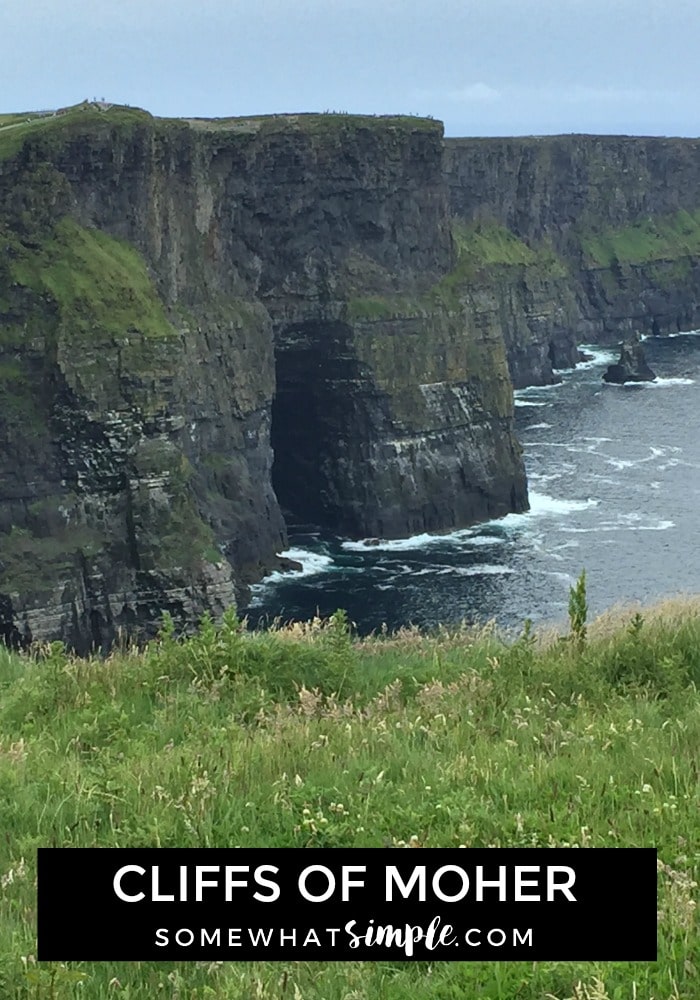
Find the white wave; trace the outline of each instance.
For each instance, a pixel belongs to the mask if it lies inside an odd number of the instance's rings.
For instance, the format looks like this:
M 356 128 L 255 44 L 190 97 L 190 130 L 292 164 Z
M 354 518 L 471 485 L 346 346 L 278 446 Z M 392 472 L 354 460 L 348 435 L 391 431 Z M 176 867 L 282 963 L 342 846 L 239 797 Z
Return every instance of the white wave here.
M 664 457 L 669 450 L 674 451 L 679 451 L 676 448 L 649 446 L 649 450 L 650 454 L 644 457 L 635 459 L 620 459 L 612 457 L 605 458 L 605 463 L 617 469 L 622 470 L 650 462 L 660 457 Z M 669 467 L 676 465 L 681 464 L 681 459 L 670 459 L 664 466 L 657 466 L 658 471 L 662 471 Z
M 700 336 L 700 330 L 696 330 L 682 331 L 659 336 L 657 339 L 663 340 L 664 339 L 674 339 L 679 337 L 690 336 Z M 643 338 L 647 340 L 647 337 Z
M 560 381 L 561 382 L 549 383 L 542 385 L 532 385 L 514 389 L 514 397 L 518 399 L 534 394 L 538 394 L 544 392 L 548 392 L 555 389 L 562 388 L 565 384 L 564 382 Z
M 616 522 L 602 522 L 594 527 L 587 528 L 563 526 L 560 530 L 571 533 L 598 533 L 620 531 L 659 531 L 668 530 L 675 527 L 675 522 L 668 520 L 660 520 L 653 524 L 647 524 L 631 523 L 629 519 L 625 521 L 624 516 Z
M 665 378 L 661 377 L 657 377 L 655 381 L 651 382 L 636 383 L 645 387 L 663 387 L 683 385 L 691 385 L 695 384 L 695 380 L 687 377 L 669 377 Z
M 368 545 L 365 540 L 359 541 L 342 541 L 341 546 L 345 551 L 364 552 L 378 551 L 383 552 L 406 551 L 421 549 L 436 545 L 461 543 L 478 546 L 497 544 L 502 540 L 493 536 L 480 534 L 478 529 L 490 526 L 508 528 L 520 526 L 537 517 L 555 517 L 585 510 L 598 505 L 599 501 L 590 497 L 584 500 L 557 499 L 545 494 L 529 491 L 530 510 L 523 513 L 511 513 L 501 518 L 493 519 L 475 527 L 442 534 L 423 533 L 403 539 L 380 540 L 378 544 Z
M 564 473 L 561 471 L 557 471 L 559 472 L 547 473 L 528 472 L 528 480 L 531 482 L 540 482 L 544 483 L 560 479 Z
M 522 441 L 521 443 L 524 448 L 560 448 L 572 454 L 597 454 L 595 443 L 588 444 L 582 447 L 575 444 L 564 442 L 534 441 Z
M 529 431 L 539 429 L 551 429 L 552 425 L 550 423 L 543 422 L 530 425 L 525 429 Z
M 530 515 L 552 515 L 565 514 L 577 511 L 582 511 L 599 505 L 599 500 L 588 498 L 584 500 L 573 500 L 554 498 L 548 495 L 530 491 Z
M 378 544 L 367 544 L 367 540 L 355 541 L 346 540 L 341 543 L 341 547 L 347 551 L 360 552 L 397 552 L 423 549 L 427 547 L 443 544 L 463 543 L 469 546 L 488 546 L 500 544 L 503 539 L 490 535 L 479 534 L 482 525 L 478 525 L 472 528 L 460 529 L 455 531 L 438 534 L 423 533 L 403 539 L 381 539 Z M 405 565 L 398 568 L 406 572 L 412 572 L 412 567 Z M 389 570 L 396 573 L 397 567 L 392 565 Z M 496 524 L 501 523 L 497 520 L 486 524 Z
M 553 405 L 550 403 L 542 402 L 538 402 L 515 398 L 514 401 L 514 407 L 547 407 Z
M 563 583 L 568 586 L 574 585 L 576 583 L 576 579 L 572 575 L 563 572 L 551 571 L 546 571 L 546 575 L 547 575 L 559 580 Z
M 368 544 L 368 540 L 354 541 L 343 541 L 340 546 L 347 551 L 371 552 L 376 551 L 401 551 L 417 549 L 444 542 L 446 538 L 453 538 L 455 534 L 449 535 L 422 533 L 407 538 L 401 539 L 380 540 L 378 544 Z
M 492 564 L 482 564 L 466 567 L 455 567 L 454 571 L 457 575 L 464 576 L 495 575 L 513 575 L 516 571 L 506 565 Z
M 469 546 L 476 546 L 481 547 L 499 545 L 503 543 L 503 538 L 499 536 L 475 534 L 467 540 Z
M 633 530 L 648 531 L 661 531 L 675 528 L 675 522 L 668 520 L 659 520 L 656 524 L 650 525 L 632 525 L 628 526 Z
M 555 498 L 545 494 L 541 494 L 534 491 L 529 491 L 530 508 L 528 512 L 518 514 L 514 513 L 507 515 L 499 521 L 490 522 L 496 524 L 500 524 L 507 528 L 520 527 L 531 522 L 534 518 L 543 517 L 556 517 L 566 515 L 598 506 L 599 500 L 588 498 L 584 500 L 571 500 Z
M 286 558 L 302 563 L 302 570 L 274 571 L 265 577 L 258 583 L 251 586 L 251 592 L 256 593 L 259 588 L 291 578 L 298 579 L 322 573 L 329 569 L 333 562 L 332 556 L 299 548 L 291 548 L 278 554 L 280 558 Z
M 595 483 L 608 485 L 616 487 L 620 487 L 624 484 L 618 479 L 611 478 L 595 473 L 586 474 L 582 477 L 588 481 Z
M 592 356 L 589 360 L 579 362 L 576 367 L 576 371 L 586 370 L 613 363 L 619 359 L 619 350 L 601 347 L 597 345 L 579 345 L 579 350 Z
M 606 464 L 610 465 L 614 468 L 621 470 L 633 467 L 640 462 L 646 461 L 646 459 L 634 460 L 629 460 L 608 458 L 605 460 Z
M 427 575 L 445 575 L 453 571 L 453 567 L 439 564 L 433 564 L 419 570 L 413 569 L 410 575 L 414 577 L 419 577 Z
M 444 576 L 449 575 L 468 576 L 491 575 L 510 575 L 515 573 L 515 570 L 507 566 L 499 564 L 476 564 L 469 566 L 453 566 L 441 564 L 435 564 L 419 570 L 414 570 L 411 575 L 418 577 L 427 575 Z
M 562 442 L 563 443 L 544 441 L 523 441 L 521 443 L 523 447 L 543 447 L 562 448 L 566 450 L 571 450 L 572 446 L 568 443 Z

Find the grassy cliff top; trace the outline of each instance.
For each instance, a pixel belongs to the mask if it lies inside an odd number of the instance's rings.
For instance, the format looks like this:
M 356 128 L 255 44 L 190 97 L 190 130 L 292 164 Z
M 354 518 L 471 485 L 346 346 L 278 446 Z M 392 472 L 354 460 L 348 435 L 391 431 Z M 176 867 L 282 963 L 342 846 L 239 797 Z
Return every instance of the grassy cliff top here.
M 500 146 L 507 144 L 518 146 L 536 146 L 578 144 L 585 142 L 595 142 L 603 144 L 645 144 L 649 142 L 677 144 L 691 144 L 700 146 L 700 138 L 693 137 L 646 135 L 590 133 L 562 133 L 558 134 L 498 136 L 446 136 L 445 140 L 448 146 L 458 147 L 471 145 Z
M 442 132 L 443 122 L 430 118 L 408 115 L 365 115 L 331 111 L 322 113 L 285 113 L 281 114 L 216 118 L 196 118 L 182 119 L 192 126 L 201 129 L 214 131 L 223 130 L 258 130 L 262 128 L 272 128 L 280 130 L 296 129 L 303 131 L 313 131 L 347 127 L 355 129 L 367 128 L 379 131 L 392 128 L 409 131 L 420 130 Z
M 9 158 L 19 151 L 27 139 L 38 136 L 59 141 L 68 136 L 94 130 L 98 130 L 107 126 L 126 127 L 154 121 L 153 117 L 147 112 L 141 109 L 115 105 L 103 105 L 85 102 L 72 107 L 51 111 L 20 114 L 8 114 L 0 115 L 0 161 Z
M 430 1000 L 477 996 L 486 1000 L 632 1000 L 697 1000 L 698 941 L 694 913 L 699 870 L 697 749 L 700 744 L 700 620 L 697 601 L 611 615 L 564 639 L 530 634 L 508 639 L 466 628 L 426 635 L 410 629 L 395 635 L 353 641 L 343 616 L 251 635 L 231 616 L 219 628 L 206 621 L 197 636 L 180 642 L 169 627 L 144 650 L 125 650 L 104 660 L 76 659 L 55 645 L 32 657 L 0 652 L 0 988 L 1 996 L 148 1000 L 156 996 L 325 1000 Z M 36 847 L 59 846 L 265 847 L 652 846 L 659 848 L 659 950 L 657 963 L 455 963 L 320 965 L 314 962 L 159 966 L 147 963 L 55 965 L 34 962 Z
M 0 160 L 8 158 L 16 153 L 27 139 L 37 135 L 60 138 L 70 134 L 102 129 L 106 126 L 117 128 L 149 123 L 155 127 L 188 126 L 198 131 L 256 133 L 293 131 L 318 135 L 369 129 L 378 133 L 390 130 L 408 132 L 423 131 L 442 136 L 443 128 L 442 122 L 416 116 L 358 115 L 341 112 L 285 114 L 218 118 L 158 118 L 142 109 L 99 102 L 84 102 L 75 106 L 49 111 L 0 114 Z

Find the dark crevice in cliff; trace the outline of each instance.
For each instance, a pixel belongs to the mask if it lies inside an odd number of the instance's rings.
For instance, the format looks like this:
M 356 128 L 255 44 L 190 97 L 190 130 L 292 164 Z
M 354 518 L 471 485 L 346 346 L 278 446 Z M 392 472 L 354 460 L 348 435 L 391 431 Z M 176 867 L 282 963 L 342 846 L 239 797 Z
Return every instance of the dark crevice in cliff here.
M 276 391 L 272 406 L 271 440 L 274 453 L 272 481 L 280 505 L 287 515 L 337 531 L 347 529 L 348 515 L 344 501 L 351 499 L 353 466 L 365 439 L 366 428 L 358 427 L 358 398 L 363 394 L 358 363 L 349 350 L 352 330 L 343 323 L 314 321 L 289 326 L 280 332 L 276 340 Z

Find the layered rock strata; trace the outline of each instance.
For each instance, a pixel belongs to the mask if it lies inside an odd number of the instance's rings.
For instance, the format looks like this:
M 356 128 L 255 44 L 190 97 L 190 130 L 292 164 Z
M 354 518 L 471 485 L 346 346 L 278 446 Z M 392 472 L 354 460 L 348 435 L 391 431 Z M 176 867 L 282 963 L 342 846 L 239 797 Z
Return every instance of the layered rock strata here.
M 3 251 L 0 279 L 0 629 L 9 640 L 65 639 L 78 649 L 109 646 L 119 634 L 152 635 L 164 610 L 188 628 L 206 611 L 218 615 L 248 583 L 272 568 L 287 539 L 281 507 L 350 536 L 394 535 L 451 528 L 527 507 L 521 452 L 513 434 L 512 395 L 497 315 L 475 306 L 462 279 L 447 206 L 441 126 L 433 121 L 317 116 L 207 122 L 159 121 L 132 109 L 82 107 L 51 120 L 0 131 L 0 220 Z
M 617 343 L 622 336 L 638 333 L 657 335 L 700 326 L 700 140 L 633 137 L 571 135 L 504 139 L 446 139 L 445 166 L 452 213 L 474 234 L 498 230 L 522 241 L 535 254 L 553 255 L 558 263 L 557 284 L 550 282 L 543 297 L 548 309 L 529 304 L 526 283 L 541 287 L 541 267 L 516 268 L 505 266 L 509 294 L 525 304 L 521 321 L 504 326 L 511 374 L 516 385 L 552 381 L 554 368 L 570 366 L 579 342 Z M 504 281 L 504 268 L 487 263 L 483 271 L 495 294 Z

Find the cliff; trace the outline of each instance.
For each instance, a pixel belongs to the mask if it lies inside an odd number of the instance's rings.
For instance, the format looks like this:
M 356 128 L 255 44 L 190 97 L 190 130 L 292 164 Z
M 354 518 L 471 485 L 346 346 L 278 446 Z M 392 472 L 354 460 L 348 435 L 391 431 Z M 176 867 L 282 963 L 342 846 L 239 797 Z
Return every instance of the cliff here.
M 700 140 L 572 135 L 507 139 L 446 139 L 445 166 L 452 213 L 471 234 L 499 231 L 502 239 L 517 239 L 535 253 L 553 254 L 558 263 L 556 283 L 542 284 L 541 268 L 483 268 L 482 278 L 499 302 L 520 302 L 520 315 L 504 327 L 511 375 L 516 385 L 552 381 L 554 367 L 568 367 L 575 360 L 577 342 L 615 342 L 630 333 L 661 334 L 700 326 L 698 283 L 700 260 Z
M 441 123 L 417 118 L 305 115 L 223 120 L 158 120 L 137 109 L 83 105 L 52 116 L 0 119 L 0 599 L 0 634 L 15 642 L 62 637 L 79 649 L 109 646 L 120 633 L 151 635 L 165 610 L 188 628 L 206 611 L 217 616 L 278 561 L 289 515 L 342 534 L 398 536 L 465 525 L 527 507 L 525 474 L 513 427 L 512 386 L 548 382 L 576 361 L 581 340 L 617 341 L 627 333 L 660 333 L 700 325 L 700 143 L 693 140 L 564 137 L 443 141 Z
M 79 649 L 108 645 L 121 633 L 151 635 L 165 609 L 186 626 L 208 610 L 217 616 L 245 585 L 273 567 L 286 539 L 282 508 L 342 533 L 396 535 L 466 524 L 527 506 L 524 469 L 512 426 L 512 395 L 497 315 L 477 307 L 450 230 L 440 123 L 417 119 L 304 116 L 218 121 L 162 121 L 134 109 L 80 107 L 60 115 L 0 127 L 0 544 L 0 632 L 13 641 L 63 638 Z

